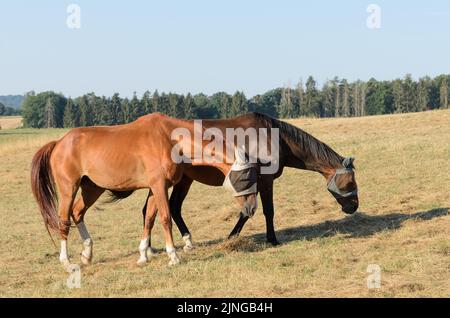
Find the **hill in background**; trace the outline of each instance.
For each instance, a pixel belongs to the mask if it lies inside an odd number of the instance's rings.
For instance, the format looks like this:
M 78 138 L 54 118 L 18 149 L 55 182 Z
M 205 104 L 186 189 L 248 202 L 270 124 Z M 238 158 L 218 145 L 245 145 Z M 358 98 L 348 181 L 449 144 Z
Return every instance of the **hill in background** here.
M 24 97 L 23 95 L 6 95 L 4 96 L 0 96 L 0 103 L 4 104 L 7 107 L 11 107 L 16 109 L 20 109 L 23 101 Z

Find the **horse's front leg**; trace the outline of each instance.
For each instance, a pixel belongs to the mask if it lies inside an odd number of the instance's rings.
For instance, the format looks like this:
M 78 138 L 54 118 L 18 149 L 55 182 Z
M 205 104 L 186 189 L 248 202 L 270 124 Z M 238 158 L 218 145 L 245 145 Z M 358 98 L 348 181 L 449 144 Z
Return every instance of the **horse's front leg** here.
M 159 219 L 163 228 L 166 245 L 166 251 L 168 255 L 170 260 L 168 265 L 174 265 L 179 263 L 180 261 L 177 255 L 173 240 L 172 229 L 172 220 L 170 212 L 168 196 L 168 185 L 166 179 L 163 183 L 161 179 L 161 181 L 157 183 L 152 185 L 151 188 L 159 215 Z
M 239 219 L 235 226 L 229 235 L 228 238 L 229 239 L 239 236 L 240 233 L 243 227 L 249 218 L 249 217 L 245 215 L 241 212 L 240 215 Z
M 151 247 L 151 233 L 157 213 L 157 210 L 154 199 L 152 195 L 151 191 L 150 191 L 145 204 L 143 213 L 144 217 L 144 228 L 142 237 L 139 246 L 139 250 L 140 256 L 137 262 L 138 265 L 143 265 L 148 262 L 148 257 L 153 255 L 157 252 Z
M 274 217 L 273 192 L 273 178 L 261 178 L 258 187 L 260 190 L 260 195 L 262 203 L 264 216 L 266 221 L 266 233 L 267 241 L 273 245 L 278 245 L 279 243 L 276 237 L 274 229 L 274 225 L 273 221 Z

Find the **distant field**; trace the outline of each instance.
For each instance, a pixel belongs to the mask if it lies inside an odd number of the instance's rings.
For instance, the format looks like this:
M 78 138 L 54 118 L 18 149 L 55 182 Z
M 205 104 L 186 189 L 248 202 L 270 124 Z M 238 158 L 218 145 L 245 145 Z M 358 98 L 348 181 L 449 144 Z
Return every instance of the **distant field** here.
M 0 126 L 2 130 L 9 129 L 14 129 L 22 126 L 22 117 L 20 116 L 0 116 Z
M 265 244 L 265 225 L 261 207 L 244 228 L 241 239 L 230 243 L 223 241 L 236 222 L 238 210 L 227 190 L 194 184 L 184 206 L 185 219 L 191 230 L 197 248 L 188 254 L 181 251 L 182 242 L 175 226 L 174 231 L 181 263 L 174 267 L 168 267 L 160 224 L 156 224 L 152 241 L 161 252 L 142 268 L 136 265 L 142 223 L 141 210 L 146 194 L 144 190 L 115 205 L 99 204 L 87 213 L 86 221 L 94 241 L 94 264 L 82 268 L 81 289 L 68 289 L 65 284 L 67 274 L 58 263 L 58 249 L 53 246 L 44 228 L 41 216 L 32 197 L 29 184 L 30 162 L 35 151 L 46 142 L 64 134 L 66 130 L 5 129 L 4 118 L 0 118 L 0 152 L 1 158 L 0 181 L 0 297 L 26 296 L 37 297 L 102 297 L 107 296 L 134 297 L 228 297 L 292 297 L 296 296 L 339 297 L 427 297 L 450 296 L 450 109 L 422 113 L 342 119 L 300 119 L 290 121 L 331 146 L 343 156 L 354 155 L 360 195 L 360 211 L 352 216 L 344 215 L 326 188 L 323 178 L 316 173 L 287 169 L 275 186 L 275 225 L 281 246 L 273 247 Z M 381 289 L 367 288 L 368 264 L 378 264 L 381 269 Z M 72 228 L 69 243 L 69 251 L 73 262 L 79 263 L 80 241 L 77 231 Z

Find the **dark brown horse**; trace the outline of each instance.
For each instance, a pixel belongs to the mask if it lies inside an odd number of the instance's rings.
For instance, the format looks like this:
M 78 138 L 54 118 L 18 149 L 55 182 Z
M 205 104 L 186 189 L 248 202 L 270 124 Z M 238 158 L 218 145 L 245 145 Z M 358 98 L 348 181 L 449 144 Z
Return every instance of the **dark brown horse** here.
M 258 175 L 258 189 L 261 199 L 266 222 L 266 233 L 267 241 L 274 245 L 279 244 L 275 234 L 273 222 L 274 215 L 273 194 L 273 181 L 283 173 L 284 167 L 289 167 L 318 172 L 325 178 L 328 190 L 342 207 L 342 211 L 348 214 L 354 213 L 357 209 L 359 204 L 353 162 L 353 158 L 344 158 L 337 153 L 327 145 L 299 128 L 266 115 L 258 113 L 250 113 L 239 117 L 223 120 L 206 120 L 202 122 L 204 128 L 215 128 L 225 132 L 229 128 L 236 129 L 241 128 L 245 130 L 249 128 L 264 129 L 274 128 L 279 130 L 279 162 L 278 169 L 272 173 Z M 185 249 L 192 249 L 191 235 L 181 215 L 182 204 L 194 179 L 187 175 L 183 175 L 179 183 L 175 185 L 170 198 L 170 207 L 173 218 L 186 244 Z M 217 172 L 215 168 L 208 166 L 208 173 L 210 177 L 207 184 L 215 186 L 221 185 L 223 181 L 223 175 Z M 249 216 L 241 213 L 238 221 L 229 236 L 238 236 Z M 143 210 L 144 216 L 148 204 L 153 204 L 151 198 L 146 203 Z
M 41 211 L 47 230 L 59 231 L 61 239 L 60 261 L 65 265 L 69 264 L 67 249 L 67 240 L 72 218 L 77 226 L 83 240 L 82 263 L 90 263 L 92 256 L 92 240 L 83 221 L 84 215 L 106 189 L 119 198 L 124 198 L 137 189 L 146 188 L 150 189 L 148 200 L 153 200 L 148 206 L 156 206 L 159 212 L 171 265 L 179 262 L 173 243 L 170 208 L 168 198 L 168 188 L 179 183 L 183 176 L 190 179 L 209 182 L 208 177 L 203 174 L 203 169 L 213 167 L 218 174 L 227 175 L 232 167 L 229 159 L 215 162 L 174 162 L 172 151 L 180 140 L 173 140 L 172 135 L 174 130 L 182 128 L 194 134 L 192 122 L 175 119 L 159 114 L 151 114 L 140 118 L 136 121 L 127 125 L 78 128 L 73 129 L 58 141 L 53 141 L 42 147 L 35 155 L 32 162 L 31 175 L 32 190 Z M 239 202 L 253 213 L 256 208 L 256 193 L 239 196 Z M 202 140 L 200 145 L 193 143 L 188 146 L 194 148 L 198 145 L 202 150 L 205 144 Z M 81 188 L 81 197 L 75 202 L 77 192 Z M 147 239 L 145 245 L 150 244 Z

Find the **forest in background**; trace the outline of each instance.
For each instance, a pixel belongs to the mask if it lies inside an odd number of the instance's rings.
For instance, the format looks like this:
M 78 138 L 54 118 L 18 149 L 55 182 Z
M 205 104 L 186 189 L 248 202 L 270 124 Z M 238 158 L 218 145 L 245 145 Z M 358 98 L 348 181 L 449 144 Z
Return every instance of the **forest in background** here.
M 238 91 L 231 95 L 225 92 L 218 92 L 209 96 L 202 93 L 193 95 L 189 93 L 185 95 L 155 91 L 147 91 L 141 96 L 134 94 L 132 98 L 123 98 L 117 93 L 110 97 L 96 95 L 91 93 L 75 98 L 68 98 L 61 94 L 50 91 L 37 94 L 30 92 L 25 95 L 21 110 L 25 127 L 45 128 L 58 127 L 56 128 L 101 125 L 114 125 L 132 122 L 140 116 L 154 112 L 160 112 L 173 117 L 190 119 L 195 118 L 211 119 L 228 118 L 254 111 L 280 118 L 296 118 L 301 116 L 314 117 L 349 117 L 399 113 L 416 112 L 449 107 L 449 91 L 450 75 L 440 75 L 434 78 L 428 76 L 415 80 L 408 74 L 403 78 L 390 81 L 379 81 L 373 78 L 368 81 L 358 81 L 351 82 L 336 77 L 327 81 L 319 88 L 314 78 L 310 75 L 305 82 L 300 81 L 296 84 L 270 90 L 263 94 L 247 98 L 243 92 Z

